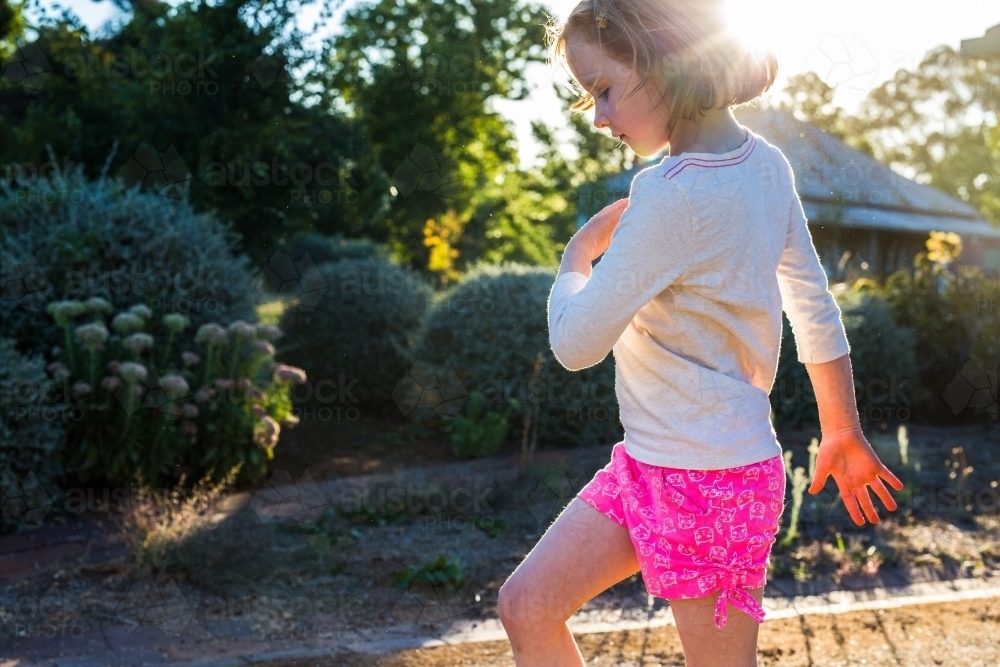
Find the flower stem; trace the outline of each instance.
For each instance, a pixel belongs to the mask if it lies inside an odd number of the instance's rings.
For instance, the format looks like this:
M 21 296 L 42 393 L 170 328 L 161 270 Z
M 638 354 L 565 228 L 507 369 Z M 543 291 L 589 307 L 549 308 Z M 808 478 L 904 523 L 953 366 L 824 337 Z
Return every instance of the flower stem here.
M 70 371 L 75 372 L 75 365 L 73 349 L 71 329 L 69 325 L 64 327 L 66 348 Z
M 175 333 L 172 331 L 170 331 L 165 348 L 164 353 L 161 359 L 160 368 L 166 368 L 169 361 L 170 355 L 175 337 Z
M 229 369 L 229 373 L 228 377 L 235 379 L 236 377 L 236 368 L 239 357 L 241 351 L 242 343 L 241 341 L 237 341 L 236 345 L 234 347 L 233 353 Z
M 90 354 L 89 377 L 92 391 L 96 391 L 97 385 L 96 381 L 97 349 L 95 348 L 90 348 Z
M 209 345 L 207 349 L 205 375 L 203 381 L 203 385 L 208 385 L 211 378 L 211 373 L 214 362 L 214 346 Z

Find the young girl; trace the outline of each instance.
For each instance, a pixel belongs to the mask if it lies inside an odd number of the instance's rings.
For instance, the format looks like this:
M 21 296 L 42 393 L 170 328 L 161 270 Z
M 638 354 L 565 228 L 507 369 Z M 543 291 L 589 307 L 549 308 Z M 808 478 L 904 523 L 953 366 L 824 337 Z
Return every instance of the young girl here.
M 899 491 L 903 485 L 879 460 L 860 430 L 845 330 L 809 233 L 788 162 L 779 150 L 737 123 L 729 108 L 754 100 L 772 85 L 777 71 L 773 55 L 757 61 L 723 32 L 717 0 L 581 0 L 561 25 L 550 27 L 552 49 L 585 93 L 574 109 L 594 109 L 594 126 L 607 129 L 640 156 L 652 156 L 669 147 L 669 156 L 635 176 L 628 196 L 596 214 L 568 243 L 548 304 L 551 347 L 560 364 L 573 371 L 593 366 L 614 350 L 617 395 L 625 438 L 613 448 L 610 461 L 566 508 L 500 590 L 499 610 L 517 665 L 547 667 L 584 664 L 565 622 L 580 606 L 610 586 L 640 571 L 649 594 L 669 600 L 689 666 L 756 666 L 756 643 L 767 564 L 783 507 L 785 480 L 780 447 L 770 422 L 769 393 L 776 374 L 783 309 L 792 323 L 800 361 L 806 365 L 817 399 L 823 437 L 810 493 L 818 493 L 832 474 L 854 523 L 878 522 L 869 487 L 891 512 L 897 506 L 882 480 Z

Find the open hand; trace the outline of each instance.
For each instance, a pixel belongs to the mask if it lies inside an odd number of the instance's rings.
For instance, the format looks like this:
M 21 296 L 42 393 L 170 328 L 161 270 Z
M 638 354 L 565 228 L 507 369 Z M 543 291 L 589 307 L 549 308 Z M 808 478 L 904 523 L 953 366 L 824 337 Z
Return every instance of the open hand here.
M 628 198 L 622 198 L 605 207 L 591 218 L 580 230 L 578 234 L 582 241 L 586 241 L 590 250 L 591 260 L 595 259 L 604 253 L 610 244 L 611 236 L 628 204 Z
M 815 477 L 809 489 L 810 495 L 820 492 L 831 474 L 834 478 L 848 512 L 855 524 L 864 525 L 866 516 L 871 523 L 878 523 L 879 518 L 869 493 L 868 486 L 878 496 L 889 511 L 894 511 L 898 506 L 884 485 L 883 480 L 898 491 L 903 488 L 903 484 L 881 462 L 859 428 L 844 431 L 824 438 L 817 453 Z

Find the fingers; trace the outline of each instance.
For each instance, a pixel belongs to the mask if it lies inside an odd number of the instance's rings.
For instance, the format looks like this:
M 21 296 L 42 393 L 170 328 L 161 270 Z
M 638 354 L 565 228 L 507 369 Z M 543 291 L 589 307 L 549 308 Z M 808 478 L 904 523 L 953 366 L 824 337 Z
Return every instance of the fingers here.
M 818 493 L 823 489 L 830 474 L 827 470 L 822 469 L 817 466 L 812 483 L 808 489 L 809 494 L 814 494 Z
M 855 492 L 855 496 L 864 512 L 866 518 L 873 524 L 878 523 L 879 522 L 879 518 L 869 493 L 866 487 L 862 487 Z
M 854 493 L 840 484 L 839 480 L 835 477 L 842 499 L 849 515 L 856 525 L 860 526 L 864 525 L 865 521 L 863 516 L 858 506 L 858 501 Z
M 882 502 L 888 511 L 894 511 L 897 509 L 897 505 L 894 499 L 885 487 L 880 479 L 876 478 L 869 485 Z
M 898 491 L 903 489 L 904 485 L 888 468 L 883 467 L 879 474 L 884 479 L 895 489 Z

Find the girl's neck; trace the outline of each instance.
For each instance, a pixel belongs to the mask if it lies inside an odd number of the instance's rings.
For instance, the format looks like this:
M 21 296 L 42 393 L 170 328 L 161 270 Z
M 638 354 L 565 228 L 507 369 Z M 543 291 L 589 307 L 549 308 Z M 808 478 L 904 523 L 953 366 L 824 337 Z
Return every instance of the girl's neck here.
M 725 153 L 738 149 L 747 139 L 747 131 L 737 123 L 730 110 L 726 108 L 709 110 L 702 116 L 696 116 L 696 120 L 678 119 L 669 138 L 669 155 L 674 156 L 684 153 L 701 153 L 718 154 Z

